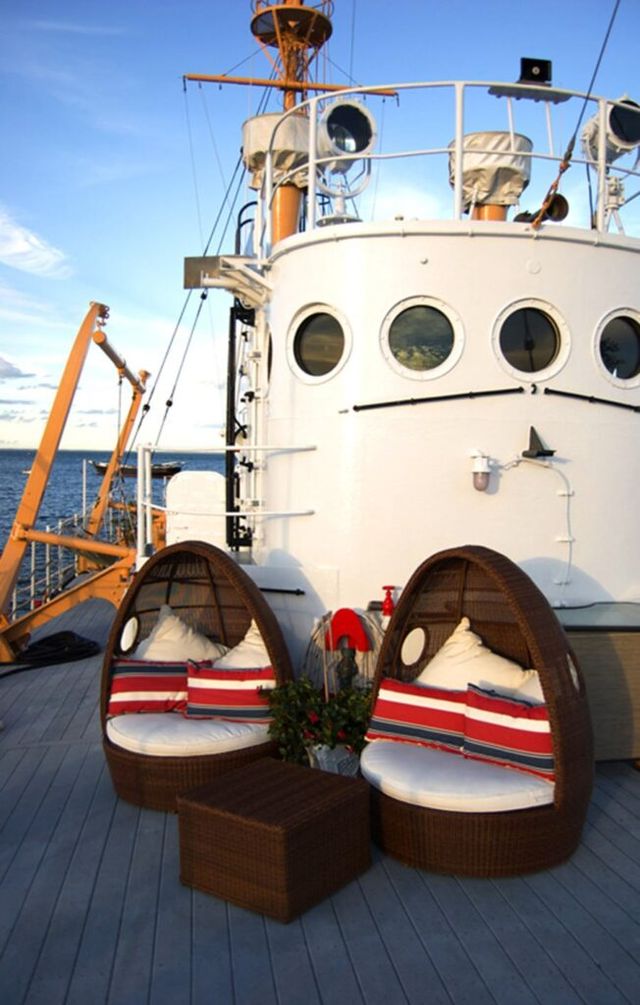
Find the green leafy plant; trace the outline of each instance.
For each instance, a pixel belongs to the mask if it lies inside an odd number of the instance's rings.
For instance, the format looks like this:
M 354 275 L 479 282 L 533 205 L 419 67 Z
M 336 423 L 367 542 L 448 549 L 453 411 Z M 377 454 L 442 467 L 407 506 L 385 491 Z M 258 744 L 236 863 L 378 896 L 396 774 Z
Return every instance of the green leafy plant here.
M 359 755 L 365 744 L 364 737 L 369 722 L 371 710 L 371 687 L 344 687 L 325 701 L 323 693 L 305 676 L 297 680 L 289 682 L 269 692 L 272 720 L 269 730 L 271 737 L 276 740 L 281 757 L 285 760 L 305 765 L 309 763 L 307 748 L 316 744 L 324 744 L 332 749 L 341 743 Z

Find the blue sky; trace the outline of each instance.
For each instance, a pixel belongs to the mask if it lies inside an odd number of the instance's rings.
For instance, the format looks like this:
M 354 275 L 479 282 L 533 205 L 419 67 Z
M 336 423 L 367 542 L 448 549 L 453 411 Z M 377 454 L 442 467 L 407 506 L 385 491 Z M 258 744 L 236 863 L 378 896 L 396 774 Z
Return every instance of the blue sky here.
M 0 0 L 0 123 L 3 155 L 0 159 L 0 447 L 36 446 L 72 340 L 91 300 L 111 306 L 108 336 L 133 370 L 157 371 L 183 304 L 182 265 L 184 256 L 198 253 L 212 225 L 238 157 L 243 119 L 257 112 L 259 89 L 190 85 L 184 94 L 181 74 L 192 72 L 269 76 L 269 65 L 249 32 L 250 0 L 112 1 L 108 4 L 87 0 Z M 516 80 L 522 55 L 552 59 L 556 86 L 586 91 L 614 5 L 613 0 L 524 0 L 520 2 L 407 0 L 337 0 L 326 78 L 343 84 L 349 72 L 360 84 L 435 79 Z M 229 296 L 211 295 L 197 330 L 159 446 L 165 449 L 219 447 Z M 115 369 L 93 346 L 62 445 L 110 449 L 116 436 L 119 400 Z M 637 49 L 640 36 L 640 0 L 623 0 L 594 90 L 615 99 L 625 93 L 640 101 Z M 154 443 L 195 308 L 189 308 L 141 437 Z M 233 237 L 229 232 L 222 249 L 232 251 Z

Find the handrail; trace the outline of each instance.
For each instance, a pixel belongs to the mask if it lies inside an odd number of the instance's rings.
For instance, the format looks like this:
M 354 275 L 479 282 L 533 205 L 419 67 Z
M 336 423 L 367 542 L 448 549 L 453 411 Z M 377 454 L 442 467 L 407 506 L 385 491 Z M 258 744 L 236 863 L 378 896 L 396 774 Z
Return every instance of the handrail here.
M 539 145 L 530 151 L 518 151 L 518 156 L 530 161 L 560 164 L 564 158 L 554 152 L 551 124 L 551 105 L 565 106 L 568 101 L 588 103 L 591 116 L 599 115 L 598 147 L 596 160 L 587 155 L 573 157 L 571 163 L 590 166 L 596 175 L 597 208 L 595 221 L 589 219 L 583 227 L 603 232 L 608 228 L 611 212 L 607 204 L 609 179 L 613 176 L 640 179 L 637 163 L 632 167 L 606 162 L 608 112 L 611 108 L 628 106 L 628 99 L 612 100 L 584 92 L 533 84 L 506 84 L 498 82 L 472 80 L 466 81 L 445 80 L 345 88 L 338 97 L 329 93 L 308 98 L 281 116 L 273 131 L 266 155 L 262 196 L 266 211 L 260 251 L 263 258 L 267 258 L 271 250 L 270 210 L 275 192 L 302 170 L 307 171 L 307 197 L 306 230 L 311 232 L 318 226 L 317 209 L 317 172 L 329 162 L 367 161 L 381 164 L 386 161 L 438 155 L 452 156 L 454 168 L 452 216 L 458 220 L 464 215 L 462 174 L 464 132 L 469 128 L 466 96 L 473 90 L 487 91 L 494 99 L 507 102 L 508 131 L 514 136 L 516 129 L 513 119 L 513 98 L 521 100 L 520 112 L 524 107 L 530 112 L 533 105 L 542 104 L 544 108 L 544 121 L 534 130 L 541 137 Z M 317 151 L 317 125 L 327 103 L 332 101 L 382 95 L 392 89 L 401 98 L 409 92 L 432 92 L 452 89 L 454 100 L 452 129 L 448 132 L 453 141 L 425 147 L 319 157 Z M 307 114 L 309 121 L 307 160 L 284 172 L 274 172 L 274 154 L 280 125 L 291 115 Z M 495 117 L 490 111 L 485 131 L 495 130 Z M 441 130 L 447 126 L 438 118 L 435 128 Z M 413 120 L 414 133 L 420 128 Z M 473 125 L 478 129 L 476 113 Z M 389 131 L 389 119 L 384 128 Z

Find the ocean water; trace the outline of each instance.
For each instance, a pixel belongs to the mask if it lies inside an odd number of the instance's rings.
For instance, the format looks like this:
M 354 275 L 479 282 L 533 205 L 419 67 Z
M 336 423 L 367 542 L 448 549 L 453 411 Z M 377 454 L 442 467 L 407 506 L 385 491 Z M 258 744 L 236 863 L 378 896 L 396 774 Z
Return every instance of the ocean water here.
M 90 510 L 101 483 L 101 475 L 97 474 L 90 463 L 86 463 L 86 493 L 83 492 L 83 478 L 84 462 L 109 460 L 110 453 L 98 451 L 58 451 L 36 523 L 36 529 L 57 529 L 58 520 L 67 518 L 76 513 L 81 514 L 83 510 L 83 495 L 86 495 L 86 506 Z M 4 546 L 14 520 L 35 455 L 35 450 L 0 450 L 0 549 Z M 224 470 L 224 456 L 220 454 L 204 453 L 162 453 L 155 456 L 157 462 L 179 461 L 183 463 L 183 470 Z M 122 487 L 128 500 L 135 502 L 137 481 L 133 478 L 122 479 Z M 162 479 L 153 479 L 153 501 L 160 504 L 164 501 L 164 483 Z

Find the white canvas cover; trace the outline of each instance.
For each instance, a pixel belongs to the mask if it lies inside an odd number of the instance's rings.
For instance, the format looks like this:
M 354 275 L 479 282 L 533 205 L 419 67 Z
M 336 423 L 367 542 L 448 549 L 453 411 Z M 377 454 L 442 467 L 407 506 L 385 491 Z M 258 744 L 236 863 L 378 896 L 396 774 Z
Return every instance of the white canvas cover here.
M 253 189 L 260 189 L 262 185 L 267 154 L 272 140 L 274 183 L 281 179 L 285 173 L 305 164 L 308 160 L 308 137 L 309 125 L 307 117 L 301 114 L 295 114 L 283 117 L 282 113 L 270 113 L 249 118 L 243 125 L 243 162 L 252 175 L 250 184 Z M 307 181 L 306 171 L 299 171 L 288 181 L 300 188 L 306 187 Z
M 514 205 L 530 181 L 530 157 L 526 156 L 532 149 L 532 141 L 522 134 L 506 132 L 479 132 L 466 134 L 463 139 L 463 201 L 466 209 L 472 204 Z M 454 143 L 450 143 L 449 175 L 452 188 L 455 183 L 455 154 Z

